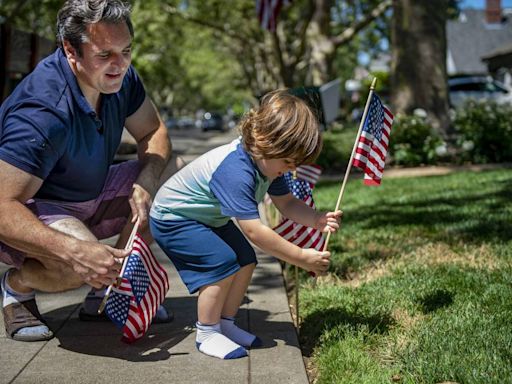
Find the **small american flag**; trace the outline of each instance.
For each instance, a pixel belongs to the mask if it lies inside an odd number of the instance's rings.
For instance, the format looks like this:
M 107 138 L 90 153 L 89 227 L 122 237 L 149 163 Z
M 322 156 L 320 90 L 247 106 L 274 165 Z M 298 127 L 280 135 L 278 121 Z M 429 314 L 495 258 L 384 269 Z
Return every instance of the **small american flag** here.
M 322 250 L 324 243 L 324 238 L 321 231 L 303 225 L 295 222 L 287 218 L 283 218 L 280 224 L 273 228 L 277 233 L 285 239 L 302 248 L 314 248 L 318 250 Z M 288 173 L 284 176 L 292 194 L 298 199 L 303 201 L 314 210 L 315 206 L 312 195 L 312 188 L 308 182 L 308 181 L 293 177 L 292 173 Z
M 312 189 L 318 181 L 322 172 L 322 168 L 320 166 L 313 164 L 307 165 L 302 165 L 296 168 L 296 174 L 297 178 L 307 181 Z
M 280 12 L 282 7 L 290 2 L 289 0 L 256 0 L 256 8 L 259 22 L 262 28 L 269 30 L 273 32 L 276 30 L 278 16 Z
M 376 94 L 373 94 L 367 116 L 365 120 L 354 158 L 353 165 L 364 171 L 364 184 L 377 186 L 380 185 L 383 174 L 387 152 L 393 116 L 388 108 L 384 106 Z
M 123 340 L 131 343 L 142 337 L 146 333 L 159 306 L 164 300 L 169 287 L 168 276 L 166 272 L 158 262 L 149 247 L 137 233 L 134 240 L 133 248 L 120 284 L 114 288 L 106 304 L 106 313 L 116 326 L 123 331 Z

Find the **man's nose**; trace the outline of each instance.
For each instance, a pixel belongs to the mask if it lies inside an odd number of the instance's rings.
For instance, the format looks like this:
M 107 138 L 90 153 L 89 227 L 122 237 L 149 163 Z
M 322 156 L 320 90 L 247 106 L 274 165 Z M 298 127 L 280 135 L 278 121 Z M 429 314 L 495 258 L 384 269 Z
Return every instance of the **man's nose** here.
M 113 65 L 120 68 L 124 70 L 129 64 L 130 63 L 130 59 L 129 57 L 125 57 L 125 55 L 121 54 L 117 54 L 112 56 L 112 65 Z

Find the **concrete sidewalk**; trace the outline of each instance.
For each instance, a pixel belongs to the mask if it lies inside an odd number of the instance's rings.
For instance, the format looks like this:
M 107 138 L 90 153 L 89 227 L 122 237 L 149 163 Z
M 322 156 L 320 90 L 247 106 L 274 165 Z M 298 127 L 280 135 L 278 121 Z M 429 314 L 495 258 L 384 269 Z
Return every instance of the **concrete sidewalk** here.
M 170 262 L 156 244 L 152 250 L 169 272 L 170 288 L 164 305 L 174 311 L 175 319 L 172 323 L 151 325 L 147 335 L 132 345 L 128 345 L 120 341 L 120 332 L 112 323 L 85 323 L 78 319 L 79 306 L 88 291 L 87 287 L 61 294 L 38 294 L 37 299 L 40 311 L 56 334 L 55 338 L 47 342 L 24 343 L 6 339 L 3 327 L 0 331 L 0 383 L 107 383 L 111 384 L 148 383 L 223 383 L 281 383 L 308 384 L 307 377 L 289 309 L 279 263 L 270 256 L 259 254 L 259 262 L 246 299 L 238 316 L 238 324 L 263 338 L 264 347 L 250 351 L 249 357 L 230 361 L 219 360 L 199 353 L 195 347 L 196 296 L 189 295 Z M 4 264 L 0 264 L 0 273 L 8 269 Z

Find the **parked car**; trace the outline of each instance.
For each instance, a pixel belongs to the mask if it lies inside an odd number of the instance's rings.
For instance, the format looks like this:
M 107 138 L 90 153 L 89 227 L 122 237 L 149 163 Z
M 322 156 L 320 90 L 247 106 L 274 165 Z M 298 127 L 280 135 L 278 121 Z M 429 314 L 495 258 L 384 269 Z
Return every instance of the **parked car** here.
M 200 127 L 203 131 L 214 130 L 218 130 L 222 131 L 224 130 L 224 126 L 223 117 L 219 113 L 211 112 L 205 112 L 200 122 Z
M 498 81 L 486 76 L 468 76 L 449 79 L 448 81 L 450 100 L 451 105 L 455 108 L 461 107 L 467 99 L 484 100 L 492 100 L 500 104 L 508 104 L 512 106 L 512 91 L 503 84 Z
M 177 124 L 179 129 L 189 129 L 194 127 L 195 125 L 195 123 L 193 119 L 189 117 L 183 117 L 179 119 L 178 120 Z
M 178 128 L 178 121 L 176 118 L 172 117 L 169 117 L 165 122 L 166 127 L 169 129 L 174 129 Z

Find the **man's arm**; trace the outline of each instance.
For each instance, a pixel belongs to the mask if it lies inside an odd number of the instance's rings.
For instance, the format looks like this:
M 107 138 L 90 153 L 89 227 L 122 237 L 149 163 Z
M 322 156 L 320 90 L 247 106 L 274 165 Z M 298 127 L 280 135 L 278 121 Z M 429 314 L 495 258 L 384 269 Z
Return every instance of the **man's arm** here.
M 133 218 L 133 223 L 139 216 L 142 224 L 147 221 L 147 212 L 151 204 L 151 197 L 154 196 L 159 186 L 158 183 L 160 176 L 167 164 L 171 153 L 171 144 L 168 135 L 167 130 L 150 98 L 147 96 L 139 109 L 132 115 L 126 119 L 125 126 L 135 139 L 137 143 L 139 160 L 142 164 L 142 169 L 140 174 L 135 183 L 130 202 Z
M 0 160 L 0 240 L 5 243 L 35 258 L 48 258 L 65 262 L 73 267 L 74 271 L 81 275 L 84 279 L 93 282 L 97 281 L 102 283 L 106 278 L 115 278 L 120 268 L 113 257 L 124 257 L 129 253 L 123 250 L 118 250 L 99 243 L 80 240 L 52 229 L 43 224 L 24 204 L 29 199 L 33 197 L 42 184 L 42 180 Z M 91 278 L 94 274 L 99 276 Z

